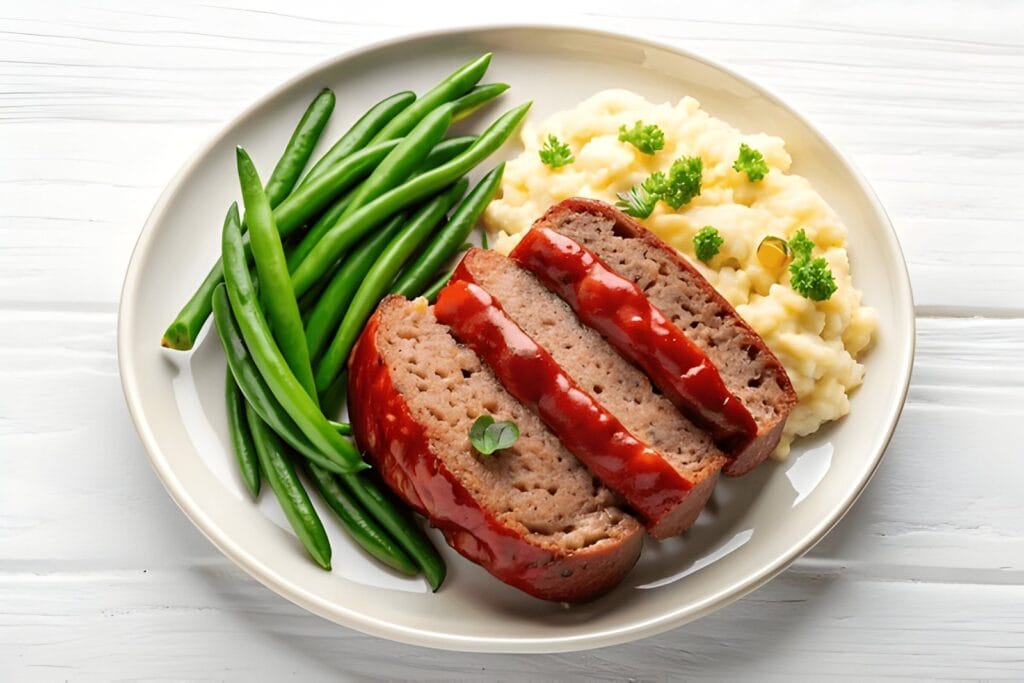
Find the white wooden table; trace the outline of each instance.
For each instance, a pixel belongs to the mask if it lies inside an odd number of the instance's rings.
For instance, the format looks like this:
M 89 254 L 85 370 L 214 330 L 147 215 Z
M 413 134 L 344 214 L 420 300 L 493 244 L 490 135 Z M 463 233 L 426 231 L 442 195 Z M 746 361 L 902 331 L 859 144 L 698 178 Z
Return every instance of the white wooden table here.
M 1024 416 L 1024 7 L 1019 3 L 880 2 L 692 3 L 600 0 L 506 7 L 479 1 L 456 12 L 378 3 L 265 2 L 258 6 L 143 4 L 123 0 L 87 7 L 80 3 L 0 2 L 0 671 L 0 681 L 106 680 L 136 677 L 245 680 L 370 678 L 686 678 L 895 676 L 1024 679 L 1024 449 L 1018 432 Z M 153 201 L 178 167 L 222 123 L 279 81 L 340 51 L 412 30 L 459 23 L 539 19 L 621 29 L 680 44 L 740 70 L 786 97 L 858 163 L 890 212 L 909 261 L 917 303 L 918 353 L 908 403 L 885 461 L 862 500 L 825 541 L 768 586 L 708 618 L 647 641 L 587 653 L 541 656 L 483 656 L 435 652 L 367 637 L 311 616 L 265 589 L 217 552 L 174 506 L 148 465 L 122 400 L 115 358 L 116 303 L 129 253 Z

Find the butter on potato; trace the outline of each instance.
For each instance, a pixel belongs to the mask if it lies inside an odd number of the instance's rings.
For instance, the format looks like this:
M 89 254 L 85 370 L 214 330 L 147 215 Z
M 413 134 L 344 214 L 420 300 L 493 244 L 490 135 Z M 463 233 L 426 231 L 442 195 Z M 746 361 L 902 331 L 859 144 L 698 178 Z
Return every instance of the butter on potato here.
M 521 134 L 524 151 L 507 164 L 499 197 L 488 206 L 483 219 L 488 229 L 499 234 L 494 248 L 507 254 L 532 222 L 553 204 L 576 195 L 615 203 L 618 195 L 685 155 L 700 155 L 704 165 L 701 194 L 676 211 L 660 201 L 649 218 L 639 221 L 685 255 L 761 336 L 785 366 L 800 400 L 790 415 L 775 457 L 788 455 L 793 438 L 813 433 L 823 424 L 849 413 L 849 394 L 863 382 L 864 368 L 856 358 L 870 346 L 876 325 L 875 311 L 862 305 L 861 294 L 851 282 L 845 228 L 835 213 L 804 177 L 787 173 L 792 161 L 781 138 L 764 134 L 745 134 L 704 112 L 696 100 L 687 96 L 677 104 L 655 104 L 627 90 L 609 90 L 595 94 L 572 109 L 554 114 L 538 126 L 528 121 Z M 788 269 L 766 268 L 757 257 L 757 245 L 769 234 L 789 240 L 802 227 L 816 246 L 815 254 L 828 260 L 838 288 L 828 301 L 812 302 L 791 289 Z M 617 139 L 620 126 L 630 127 L 638 120 L 659 126 L 665 134 L 665 148 L 650 156 L 632 146 Z M 761 152 L 771 171 L 756 183 L 732 168 L 742 142 Z M 549 133 L 570 146 L 576 162 L 555 170 L 543 164 L 537 154 Z M 705 225 L 714 226 L 725 240 L 718 254 L 706 264 L 694 258 L 693 236 Z

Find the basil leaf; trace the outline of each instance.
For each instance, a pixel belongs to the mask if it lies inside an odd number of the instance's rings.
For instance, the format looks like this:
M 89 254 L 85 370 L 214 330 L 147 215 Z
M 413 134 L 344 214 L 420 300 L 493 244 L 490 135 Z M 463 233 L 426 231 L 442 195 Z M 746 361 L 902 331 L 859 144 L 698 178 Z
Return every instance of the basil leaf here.
M 471 427 L 469 434 L 470 441 L 474 448 L 484 453 L 486 429 L 494 423 L 494 418 L 486 414 L 478 417 Z
M 470 429 L 469 438 L 473 448 L 483 455 L 491 455 L 496 451 L 513 445 L 519 439 L 519 431 L 515 422 L 507 421 L 496 422 L 493 416 L 485 414 L 478 417 Z
M 487 434 L 492 437 L 495 444 L 495 450 L 507 448 L 514 444 L 519 439 L 519 431 L 517 426 L 514 422 L 508 421 L 496 422 L 487 428 Z

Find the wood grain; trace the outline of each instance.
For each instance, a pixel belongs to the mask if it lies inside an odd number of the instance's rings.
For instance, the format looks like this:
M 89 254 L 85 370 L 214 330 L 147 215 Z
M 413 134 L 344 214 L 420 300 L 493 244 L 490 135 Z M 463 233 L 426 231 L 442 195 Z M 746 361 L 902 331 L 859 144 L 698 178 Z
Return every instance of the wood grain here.
M 466 681 L 479 680 L 672 680 L 753 678 L 817 680 L 900 676 L 918 679 L 970 673 L 979 678 L 1013 678 L 1024 662 L 1019 646 L 1024 634 L 1019 606 L 1024 597 L 1024 587 L 980 584 L 945 584 L 848 578 L 839 570 L 789 570 L 754 595 L 688 626 L 637 643 L 565 655 L 462 655 L 390 643 L 336 627 L 269 593 L 233 566 L 222 561 L 179 569 L 143 570 L 76 575 L 69 572 L 0 578 L 0 661 L 16 663 L 21 680 L 111 680 L 136 677 L 199 680 L 283 680 L 300 674 L 303 681 L 364 680 Z
M 1024 170 L 1024 5 L 1012 2 L 959 3 L 803 2 L 678 4 L 657 2 L 467 3 L 446 12 L 431 4 L 294 2 L 141 3 L 113 0 L 97 7 L 68 2 L 0 4 L 0 359 L 0 680 L 30 681 L 142 678 L 264 680 L 551 678 L 561 680 L 796 678 L 1024 678 L 1024 519 L 1020 506 L 1024 469 L 1017 427 L 1024 421 Z M 115 344 L 116 307 L 124 268 L 144 219 L 169 178 L 220 125 L 278 82 L 341 51 L 406 32 L 461 23 L 539 20 L 627 31 L 683 46 L 737 69 L 777 92 L 817 124 L 862 169 L 889 212 L 907 255 L 918 307 L 918 353 L 907 407 L 882 467 L 858 504 L 825 540 L 778 579 L 727 609 L 668 634 L 623 646 L 574 655 L 489 656 L 442 653 L 375 640 L 313 617 L 259 586 L 216 551 L 178 511 L 152 472 L 128 418 L 117 375 Z

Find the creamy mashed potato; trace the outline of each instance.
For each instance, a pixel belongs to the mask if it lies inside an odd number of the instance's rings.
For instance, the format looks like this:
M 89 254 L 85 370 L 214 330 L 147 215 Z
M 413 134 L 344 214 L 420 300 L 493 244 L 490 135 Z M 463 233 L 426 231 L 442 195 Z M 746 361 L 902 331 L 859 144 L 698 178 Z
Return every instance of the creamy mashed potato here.
M 575 195 L 615 203 L 619 192 L 625 191 L 684 155 L 700 155 L 704 165 L 701 195 L 676 211 L 660 201 L 650 217 L 640 222 L 688 257 L 706 278 L 735 306 L 739 314 L 761 335 L 786 368 L 799 397 L 775 456 L 785 457 L 795 437 L 808 434 L 849 412 L 848 394 L 863 382 L 864 369 L 856 357 L 870 345 L 876 324 L 875 311 L 862 305 L 861 294 L 852 284 L 845 243 L 847 231 L 835 213 L 803 177 L 786 173 L 792 163 L 781 138 L 763 134 L 747 135 L 701 110 L 698 102 L 688 96 L 676 104 L 654 104 L 627 90 L 610 90 L 596 94 L 573 109 L 555 114 L 540 125 L 525 124 L 522 135 L 525 151 L 506 166 L 500 196 L 488 206 L 484 219 L 489 230 L 499 232 L 495 248 L 508 254 L 523 233 L 550 205 Z M 766 269 L 755 254 L 763 237 L 773 235 L 789 239 L 802 227 L 816 246 L 814 256 L 823 256 L 829 263 L 838 288 L 827 302 L 810 301 L 790 288 L 788 268 Z M 645 154 L 617 138 L 620 125 L 630 127 L 638 120 L 659 126 L 665 133 L 665 148 L 653 155 Z M 732 168 L 742 142 L 761 152 L 771 171 L 756 184 Z M 555 170 L 543 164 L 537 154 L 548 134 L 554 134 L 572 149 L 576 162 Z M 720 252 L 707 264 L 695 259 L 692 238 L 705 225 L 714 226 L 725 240 Z

